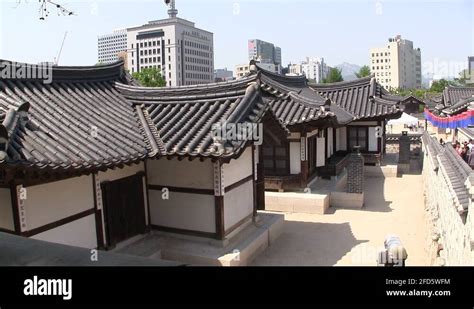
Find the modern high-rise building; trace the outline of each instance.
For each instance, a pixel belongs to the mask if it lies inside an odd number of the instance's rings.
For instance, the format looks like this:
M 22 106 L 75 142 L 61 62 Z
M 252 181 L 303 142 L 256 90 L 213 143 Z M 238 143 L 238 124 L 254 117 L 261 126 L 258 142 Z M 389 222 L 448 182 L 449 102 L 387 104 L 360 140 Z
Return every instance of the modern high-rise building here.
M 233 71 L 229 70 L 226 68 L 222 69 L 215 69 L 214 72 L 214 80 L 215 82 L 226 81 L 234 79 L 233 75 L 234 75 Z
M 300 64 L 293 64 L 289 65 L 289 75 L 305 75 L 307 79 L 312 81 L 316 83 L 321 83 L 322 81 L 327 75 L 329 71 L 329 67 L 325 64 L 324 58 L 313 58 L 307 57 L 305 61 Z
M 282 55 L 281 48 L 274 45 L 274 44 L 266 42 L 261 40 L 256 39 L 252 39 L 248 41 L 248 50 L 249 60 L 256 60 L 267 63 L 270 62 L 276 64 L 282 64 Z
M 376 80 L 387 89 L 395 88 L 408 89 L 421 88 L 422 81 L 421 68 L 421 52 L 419 48 L 414 49 L 412 41 L 402 39 L 399 34 L 394 38 L 389 38 L 388 43 L 385 47 L 375 48 L 370 48 L 370 65 L 371 71 L 375 76 Z
M 474 73 L 474 56 L 470 56 L 469 58 L 468 56 L 468 67 L 470 76 L 472 76 Z
M 144 68 L 157 68 L 165 79 L 168 86 L 193 85 L 214 82 L 214 58 L 213 33 L 195 27 L 193 22 L 176 17 L 178 11 L 175 7 L 174 1 L 170 1 L 169 18 L 160 20 L 151 21 L 146 24 L 126 29 L 126 48 L 121 50 L 126 52 L 126 66 L 131 73 L 138 72 Z
M 125 51 L 127 47 L 127 33 L 126 29 L 112 31 L 114 33 L 98 36 L 98 63 L 110 63 L 115 62 L 119 60 L 118 53 Z
M 302 70 L 307 79 L 313 81 L 317 83 L 321 83 L 323 79 L 327 76 L 328 72 L 328 67 L 325 62 L 323 58 L 310 58 L 308 57 L 305 62 L 302 63 Z

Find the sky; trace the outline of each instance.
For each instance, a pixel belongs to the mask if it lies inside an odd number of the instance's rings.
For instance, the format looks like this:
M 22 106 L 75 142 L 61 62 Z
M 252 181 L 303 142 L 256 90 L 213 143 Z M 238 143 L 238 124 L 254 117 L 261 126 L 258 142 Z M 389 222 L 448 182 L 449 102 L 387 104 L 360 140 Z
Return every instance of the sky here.
M 460 66 L 467 66 L 467 56 L 474 55 L 474 0 L 266 0 L 176 0 L 179 17 L 195 22 L 196 26 L 214 33 L 214 52 L 215 68 L 233 69 L 235 65 L 248 62 L 247 41 L 256 38 L 271 42 L 282 48 L 283 64 L 301 62 L 306 57 L 323 57 L 330 66 L 346 62 L 360 65 L 369 64 L 369 48 L 385 46 L 389 38 L 399 34 L 421 49 L 423 75 L 431 71 L 437 74 L 449 76 L 457 73 Z M 67 35 L 59 61 L 59 65 L 89 65 L 97 63 L 97 36 L 121 28 L 144 24 L 151 20 L 167 18 L 167 8 L 162 0 L 55 0 L 74 12 L 76 16 L 59 16 L 53 7 L 46 21 L 39 21 L 38 0 L 0 0 L 0 58 L 22 62 L 37 63 L 43 61 L 53 61 L 58 54 L 65 34 Z

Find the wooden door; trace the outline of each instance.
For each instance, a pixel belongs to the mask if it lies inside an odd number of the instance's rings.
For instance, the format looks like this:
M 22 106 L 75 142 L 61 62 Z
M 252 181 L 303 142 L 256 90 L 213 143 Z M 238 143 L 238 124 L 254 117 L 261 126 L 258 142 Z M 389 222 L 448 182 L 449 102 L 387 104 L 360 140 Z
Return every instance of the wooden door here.
M 105 212 L 105 224 L 107 240 L 107 247 L 113 247 L 118 243 L 139 234 L 145 233 L 146 229 L 145 209 L 144 198 L 143 181 L 141 175 L 136 175 L 109 182 L 105 182 L 101 184 L 104 208 Z

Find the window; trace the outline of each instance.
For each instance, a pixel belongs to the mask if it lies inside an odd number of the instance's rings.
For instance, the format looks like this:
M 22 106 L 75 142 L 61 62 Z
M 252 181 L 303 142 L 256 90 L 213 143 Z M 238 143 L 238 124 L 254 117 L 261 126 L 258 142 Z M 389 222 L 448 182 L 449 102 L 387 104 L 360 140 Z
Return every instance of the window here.
M 268 145 L 263 145 L 263 162 L 266 175 L 285 175 L 289 174 L 288 157 L 288 144 L 284 144 L 280 146 Z
M 349 145 L 348 146 L 348 150 L 352 150 L 354 146 L 360 146 L 360 150 L 363 151 L 367 151 L 368 137 L 368 128 L 366 127 L 349 126 L 348 129 L 349 136 L 348 141 Z

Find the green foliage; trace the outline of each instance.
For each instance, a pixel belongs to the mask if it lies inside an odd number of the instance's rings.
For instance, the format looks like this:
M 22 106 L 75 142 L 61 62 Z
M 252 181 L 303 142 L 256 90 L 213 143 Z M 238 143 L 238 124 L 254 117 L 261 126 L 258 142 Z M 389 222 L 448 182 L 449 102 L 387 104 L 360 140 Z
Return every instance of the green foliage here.
M 140 70 L 140 72 L 136 72 L 131 75 L 143 86 L 146 87 L 162 87 L 166 86 L 166 81 L 161 75 L 160 71 L 156 68 L 145 68 Z
M 370 70 L 369 66 L 365 65 L 361 67 L 358 73 L 355 73 L 355 74 L 358 78 L 362 78 L 365 77 L 370 76 L 371 73 Z
M 330 83 L 343 81 L 343 76 L 342 78 L 341 70 L 337 68 L 331 68 L 329 72 L 327 77 L 323 79 L 322 83 Z
M 446 87 L 450 85 L 455 85 L 455 83 L 454 82 L 443 79 L 438 80 L 440 81 L 433 81 L 432 85 L 430 89 L 430 92 L 434 92 L 441 93 L 445 88 Z

